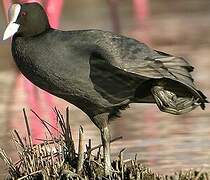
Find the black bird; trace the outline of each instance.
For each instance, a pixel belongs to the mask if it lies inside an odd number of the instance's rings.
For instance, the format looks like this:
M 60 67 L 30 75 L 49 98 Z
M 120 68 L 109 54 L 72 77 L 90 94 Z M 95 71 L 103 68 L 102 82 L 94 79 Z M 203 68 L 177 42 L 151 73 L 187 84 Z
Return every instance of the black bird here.
M 64 31 L 52 29 L 49 24 L 47 16 L 42 6 L 36 3 L 30 3 L 26 4 L 13 4 L 9 11 L 10 21 L 4 34 L 4 40 L 13 36 L 12 45 L 12 54 L 17 65 L 20 70 L 31 82 L 50 93 L 67 101 L 75 105 L 88 115 L 91 120 L 100 130 L 104 150 L 105 168 L 106 175 L 110 173 L 111 168 L 110 157 L 110 137 L 108 125 L 110 119 L 118 116 L 120 110 L 124 109 L 131 103 L 156 103 L 161 111 L 177 115 L 188 112 L 199 106 L 203 109 L 205 108 L 206 98 L 201 91 L 197 90 L 193 83 L 193 79 L 190 73 L 194 69 L 187 61 L 182 58 L 170 55 L 150 48 L 146 45 L 134 39 L 105 31 L 90 29 L 92 30 L 86 30 Z

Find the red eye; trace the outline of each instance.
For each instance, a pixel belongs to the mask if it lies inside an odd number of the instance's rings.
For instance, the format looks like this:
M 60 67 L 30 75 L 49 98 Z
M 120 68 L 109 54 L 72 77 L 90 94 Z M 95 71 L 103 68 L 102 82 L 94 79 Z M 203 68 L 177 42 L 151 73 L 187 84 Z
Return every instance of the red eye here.
M 26 16 L 28 14 L 24 11 L 22 11 L 21 14 L 21 16 Z

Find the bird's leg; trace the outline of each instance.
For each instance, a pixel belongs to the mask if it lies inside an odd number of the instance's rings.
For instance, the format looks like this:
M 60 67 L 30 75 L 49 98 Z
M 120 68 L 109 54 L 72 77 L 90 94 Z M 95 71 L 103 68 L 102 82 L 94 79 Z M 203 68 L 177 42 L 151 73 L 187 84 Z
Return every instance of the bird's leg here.
M 108 113 L 104 113 L 102 114 L 101 114 L 94 116 L 93 121 L 96 126 L 100 129 L 101 137 L 103 148 L 104 164 L 104 172 L 105 176 L 106 176 L 110 175 L 111 171 L 111 163 L 110 146 L 110 133 L 108 125 Z
M 200 103 L 198 103 L 198 99 L 191 98 L 187 97 L 177 97 L 176 94 L 170 91 L 164 89 L 164 87 L 160 86 L 154 86 L 151 91 L 152 91 L 153 96 L 158 106 L 161 111 L 177 115 L 189 112 L 194 109 L 200 105 Z
M 104 170 L 105 176 L 106 176 L 110 175 L 111 167 L 110 146 L 110 134 L 108 126 L 107 126 L 101 129 L 101 136 L 103 148 L 104 164 Z

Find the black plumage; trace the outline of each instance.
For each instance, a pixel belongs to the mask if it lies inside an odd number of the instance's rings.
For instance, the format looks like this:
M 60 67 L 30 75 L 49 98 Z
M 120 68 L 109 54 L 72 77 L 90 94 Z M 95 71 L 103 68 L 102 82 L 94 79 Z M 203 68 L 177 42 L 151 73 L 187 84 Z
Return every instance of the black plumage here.
M 201 92 L 196 89 L 193 83 L 193 80 L 189 72 L 193 69 L 184 59 L 160 53 L 151 49 L 144 44 L 129 38 L 111 33 L 98 30 L 88 30 L 63 32 L 63 31 L 49 29 L 47 32 L 34 37 L 23 38 L 22 36 L 15 35 L 12 44 L 12 53 L 16 63 L 22 73 L 31 81 L 38 86 L 47 91 L 72 103 L 81 109 L 91 117 L 101 113 L 108 112 L 114 108 L 119 107 L 132 102 L 155 102 L 150 91 L 151 87 L 161 82 L 166 84 L 165 86 L 170 90 L 177 91 L 178 95 L 199 98 L 202 108 L 204 108 L 205 99 Z
M 75 105 L 87 114 L 96 126 L 100 128 L 102 135 L 102 139 L 105 151 L 109 154 L 109 145 L 105 144 L 110 140 L 107 125 L 110 118 L 117 116 L 120 110 L 124 109 L 131 103 L 157 103 L 160 110 L 174 114 L 181 114 L 190 111 L 199 105 L 203 109 L 205 108 L 206 98 L 193 84 L 193 79 L 190 73 L 194 69 L 187 61 L 182 58 L 173 56 L 150 48 L 146 45 L 134 39 L 123 36 L 110 32 L 92 29 L 88 30 L 64 31 L 51 29 L 47 17 L 42 7 L 36 3 L 30 4 L 22 4 L 21 9 L 15 23 L 20 25 L 19 29 L 14 35 L 12 42 L 12 54 L 17 65 L 20 70 L 31 82 L 50 93 L 67 101 Z M 110 160 L 105 158 L 105 162 L 110 164 Z M 25 12 L 23 16 L 20 12 Z M 110 170 L 110 165 L 106 168 Z

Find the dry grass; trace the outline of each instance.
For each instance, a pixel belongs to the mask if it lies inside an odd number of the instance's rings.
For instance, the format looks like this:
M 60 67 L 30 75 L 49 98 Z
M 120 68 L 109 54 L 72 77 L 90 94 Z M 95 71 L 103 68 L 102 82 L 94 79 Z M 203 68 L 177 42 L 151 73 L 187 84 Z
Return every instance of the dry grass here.
M 44 120 L 37 114 L 33 112 L 49 132 L 50 138 L 46 138 L 45 140 L 41 140 L 43 143 L 33 146 L 30 128 L 25 110 L 23 111 L 27 132 L 27 137 L 22 139 L 16 130 L 13 131 L 13 140 L 16 147 L 19 158 L 19 162 L 13 163 L 11 160 L 1 148 L 0 151 L 0 156 L 7 166 L 9 175 L 5 179 L 32 180 L 55 180 L 63 180 L 67 179 L 84 180 L 88 179 L 95 180 L 105 179 L 118 180 L 124 179 L 127 180 L 210 180 L 210 173 L 203 170 L 198 171 L 192 170 L 184 172 L 177 172 L 170 176 L 153 173 L 150 169 L 138 163 L 136 156 L 134 160 L 125 160 L 123 157 L 124 148 L 119 154 L 118 159 L 112 162 L 113 171 L 111 177 L 103 177 L 103 167 L 104 167 L 101 149 L 101 145 L 94 147 L 92 147 L 91 139 L 85 149 L 85 145 L 83 140 L 84 136 L 82 126 L 79 130 L 79 144 L 78 151 L 76 154 L 74 143 L 72 138 L 69 120 L 69 110 L 67 107 L 65 117 L 55 108 L 59 128 L 52 127 L 48 122 Z M 57 131 L 59 135 L 56 137 L 51 133 L 50 128 L 52 128 Z M 122 138 L 120 137 L 112 140 L 112 142 Z M 93 153 L 94 150 L 97 153 Z

